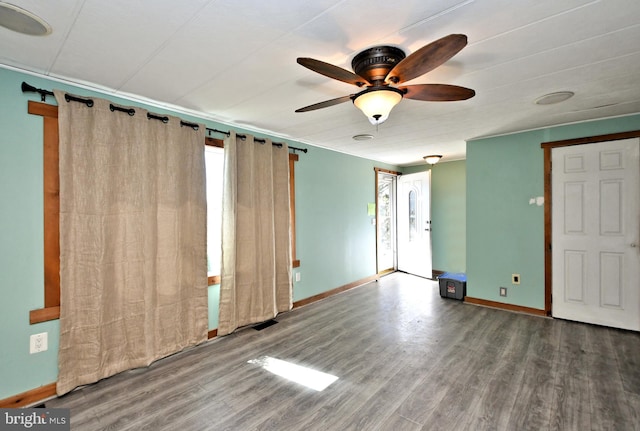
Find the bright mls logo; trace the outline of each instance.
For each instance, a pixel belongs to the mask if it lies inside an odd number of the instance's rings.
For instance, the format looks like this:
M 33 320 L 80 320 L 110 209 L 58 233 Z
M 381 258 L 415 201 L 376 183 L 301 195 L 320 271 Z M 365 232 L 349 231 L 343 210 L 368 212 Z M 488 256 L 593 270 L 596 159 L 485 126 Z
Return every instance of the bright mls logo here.
M 58 409 L 28 408 L 23 409 L 0 409 L 0 431 L 26 430 L 41 431 L 70 431 L 70 410 L 62 408 Z

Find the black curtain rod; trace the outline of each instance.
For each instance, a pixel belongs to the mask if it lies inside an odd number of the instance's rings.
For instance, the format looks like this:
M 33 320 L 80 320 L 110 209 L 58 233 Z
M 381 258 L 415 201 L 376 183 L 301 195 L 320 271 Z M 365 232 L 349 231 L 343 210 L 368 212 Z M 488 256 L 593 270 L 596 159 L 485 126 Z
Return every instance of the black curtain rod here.
M 86 99 L 73 96 L 67 93 L 65 93 L 65 100 L 68 102 L 73 101 L 83 103 L 88 107 L 93 107 L 94 103 L 92 99 Z
M 41 101 L 45 102 L 47 96 L 54 96 L 54 92 L 42 89 L 39 89 L 24 82 L 22 82 L 21 88 L 22 92 L 35 92 L 41 94 Z M 88 107 L 92 107 L 94 103 L 92 99 L 86 99 L 73 96 L 65 92 L 65 99 L 67 102 L 72 101 L 83 103 Z M 115 111 L 124 112 L 131 116 L 135 115 L 135 109 L 131 108 L 124 108 L 111 104 L 109 105 L 111 112 Z M 147 113 L 147 118 L 159 120 L 166 124 L 169 120 L 168 117 L 150 113 Z M 195 130 L 199 130 L 199 125 L 181 120 L 180 125 L 184 127 L 190 127 Z M 230 137 L 230 132 L 221 131 L 216 129 L 206 128 L 206 129 L 210 136 L 212 132 L 224 134 Z M 294 151 L 300 151 L 307 153 L 308 149 L 289 146 L 288 148 Z M 272 142 L 272 145 L 282 147 L 284 143 Z M 258 142 L 265 143 L 264 139 L 255 138 L 254 140 Z M 236 135 L 242 139 L 246 139 L 246 135 Z
M 46 97 L 47 96 L 54 96 L 54 93 L 50 91 L 41 89 L 37 89 L 37 88 L 30 85 L 25 82 L 22 82 L 21 89 L 23 93 L 26 92 L 36 92 L 40 94 L 41 96 L 41 101 L 45 103 Z
M 131 108 L 125 108 L 110 104 L 109 106 L 111 111 L 118 111 L 127 113 L 131 116 L 135 115 L 135 109 Z M 147 114 L 147 118 L 150 119 L 158 120 L 166 124 L 170 121 L 168 116 L 163 116 L 155 114 L 148 112 Z M 189 123 L 181 120 L 180 125 L 184 127 L 190 127 L 195 130 L 199 130 L 199 125 L 194 123 Z
M 230 137 L 230 132 L 227 132 L 215 129 L 207 128 L 207 132 L 211 135 L 211 133 L 218 133 L 223 134 Z M 307 154 L 308 149 L 304 148 L 300 148 L 291 146 L 288 146 L 288 148 L 294 151 L 301 151 Z M 254 138 L 254 141 L 262 143 L 266 143 L 266 140 L 258 138 Z M 237 134 L 236 136 L 243 140 L 246 139 L 246 135 Z M 271 144 L 279 147 L 282 147 L 283 143 L 273 142 Z

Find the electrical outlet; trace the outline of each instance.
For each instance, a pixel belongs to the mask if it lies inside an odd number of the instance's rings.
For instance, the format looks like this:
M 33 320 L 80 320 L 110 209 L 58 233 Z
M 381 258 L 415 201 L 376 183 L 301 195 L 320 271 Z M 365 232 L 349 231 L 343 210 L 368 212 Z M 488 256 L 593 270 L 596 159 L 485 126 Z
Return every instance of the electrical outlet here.
M 520 274 L 512 274 L 512 284 L 517 285 L 521 284 L 520 283 Z
M 301 277 L 300 272 L 296 272 L 295 275 L 295 281 L 298 282 L 300 281 Z
M 34 334 L 30 336 L 30 354 L 38 353 L 44 351 L 48 350 L 48 332 L 43 332 L 45 333 Z
M 500 287 L 499 289 L 499 293 L 501 297 L 506 297 L 507 295 L 507 288 L 505 287 Z

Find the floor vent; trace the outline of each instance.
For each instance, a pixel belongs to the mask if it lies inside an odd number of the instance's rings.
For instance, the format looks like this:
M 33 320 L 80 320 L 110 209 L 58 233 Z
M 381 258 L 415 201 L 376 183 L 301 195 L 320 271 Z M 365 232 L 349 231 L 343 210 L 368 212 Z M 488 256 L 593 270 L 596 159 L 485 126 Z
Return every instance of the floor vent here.
M 261 323 L 254 326 L 253 327 L 254 330 L 260 331 L 266 328 L 276 324 L 278 323 L 276 320 L 272 319 Z

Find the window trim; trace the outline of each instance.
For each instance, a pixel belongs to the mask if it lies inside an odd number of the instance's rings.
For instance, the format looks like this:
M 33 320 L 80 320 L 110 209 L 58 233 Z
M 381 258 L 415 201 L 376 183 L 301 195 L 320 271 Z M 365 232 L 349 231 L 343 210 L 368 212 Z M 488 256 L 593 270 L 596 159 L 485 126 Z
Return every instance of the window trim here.
M 292 267 L 296 268 L 300 267 L 301 263 L 297 257 L 296 248 L 296 221 L 295 198 L 295 164 L 299 159 L 298 154 L 293 153 L 289 153 L 289 177 L 290 199 L 289 208 L 290 206 L 291 240 L 291 249 Z
M 28 101 L 28 114 L 39 115 L 43 117 L 43 183 L 44 201 L 43 205 L 44 231 L 44 308 L 31 310 L 29 314 L 30 324 L 33 324 L 58 319 L 60 315 L 60 259 L 59 236 L 59 160 L 58 155 L 59 145 L 58 112 L 57 106 L 39 102 Z

